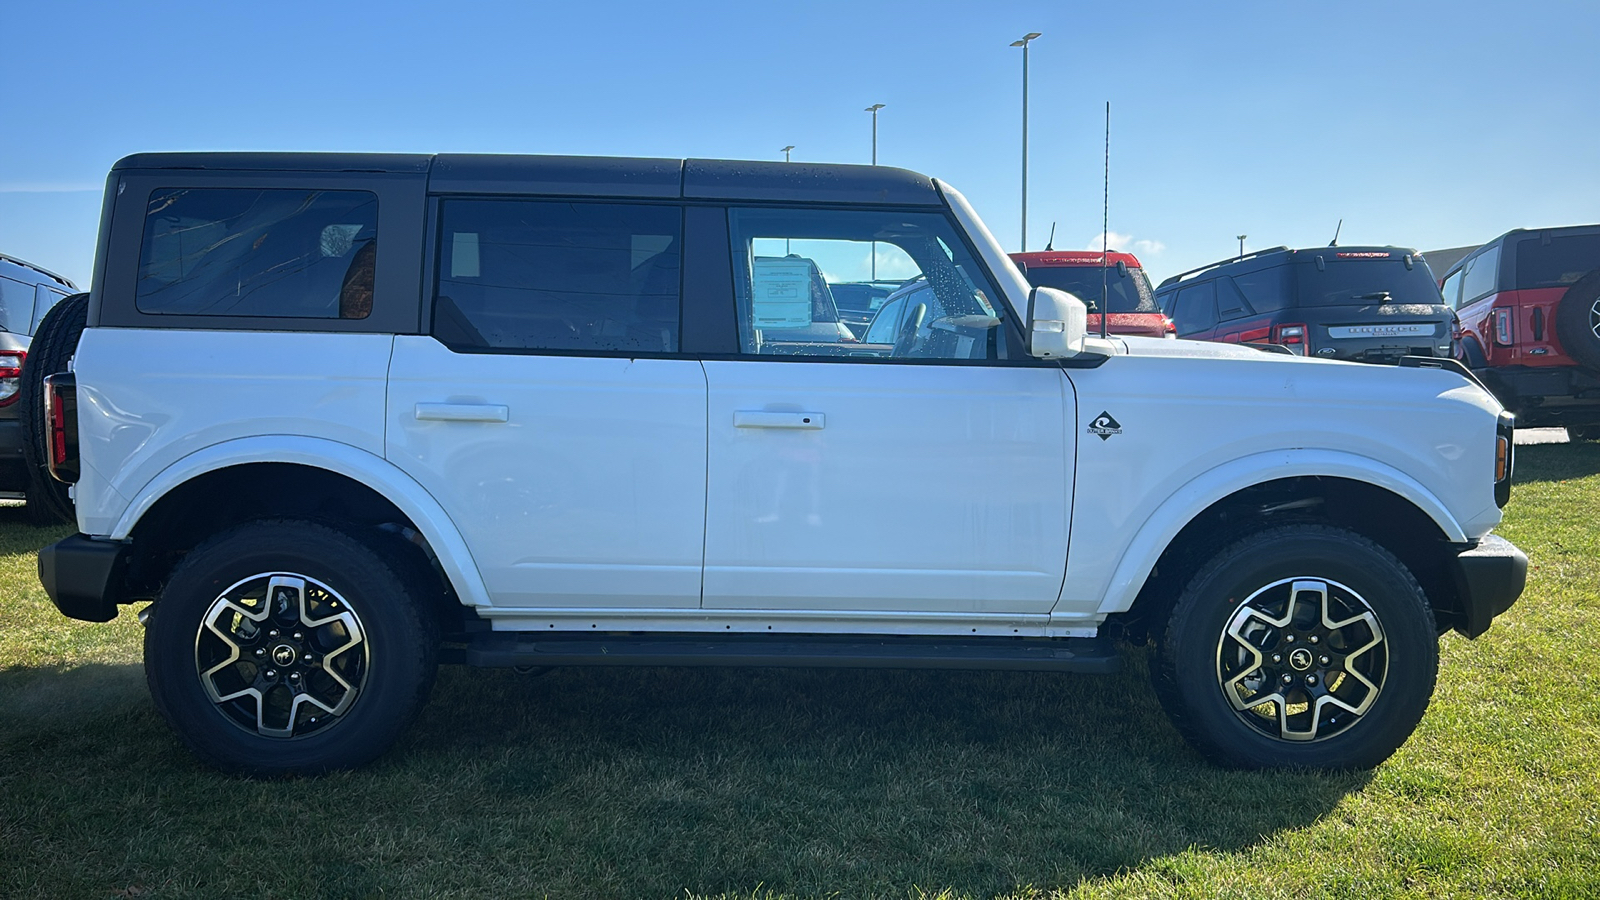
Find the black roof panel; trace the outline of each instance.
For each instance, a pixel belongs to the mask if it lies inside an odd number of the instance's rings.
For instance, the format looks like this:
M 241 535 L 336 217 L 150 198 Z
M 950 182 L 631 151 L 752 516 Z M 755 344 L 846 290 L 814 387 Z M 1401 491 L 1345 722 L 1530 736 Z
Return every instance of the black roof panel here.
M 877 166 L 690 159 L 684 165 L 683 197 L 697 199 L 876 203 L 937 206 L 943 204 L 931 178 L 908 170 Z
M 112 170 L 145 169 L 176 169 L 327 172 L 350 171 L 396 173 L 426 173 L 433 158 L 427 154 L 257 152 L 178 152 L 174 153 L 144 153 L 127 156 L 117 162 Z
M 681 195 L 682 161 L 673 159 L 524 155 L 442 154 L 435 157 L 428 188 L 433 192 L 495 194 L 501 193 L 676 198 Z

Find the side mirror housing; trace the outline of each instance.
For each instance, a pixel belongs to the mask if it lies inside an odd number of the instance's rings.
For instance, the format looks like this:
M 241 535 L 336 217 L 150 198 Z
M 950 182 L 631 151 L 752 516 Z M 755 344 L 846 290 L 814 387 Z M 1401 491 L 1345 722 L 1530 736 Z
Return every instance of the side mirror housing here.
M 1046 359 L 1072 357 L 1084 352 L 1084 341 L 1087 329 L 1087 307 L 1081 300 L 1066 292 L 1051 288 L 1035 287 L 1029 293 L 1027 320 L 1028 352 L 1031 357 Z

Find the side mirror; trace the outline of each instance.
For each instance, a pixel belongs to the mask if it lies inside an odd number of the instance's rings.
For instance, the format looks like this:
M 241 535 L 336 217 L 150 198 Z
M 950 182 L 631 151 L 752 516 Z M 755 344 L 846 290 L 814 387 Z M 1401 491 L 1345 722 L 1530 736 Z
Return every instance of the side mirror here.
M 1087 308 L 1081 300 L 1066 292 L 1055 289 L 1036 287 L 1029 292 L 1027 323 L 1028 352 L 1031 357 L 1046 359 L 1074 357 L 1083 351 L 1087 327 Z

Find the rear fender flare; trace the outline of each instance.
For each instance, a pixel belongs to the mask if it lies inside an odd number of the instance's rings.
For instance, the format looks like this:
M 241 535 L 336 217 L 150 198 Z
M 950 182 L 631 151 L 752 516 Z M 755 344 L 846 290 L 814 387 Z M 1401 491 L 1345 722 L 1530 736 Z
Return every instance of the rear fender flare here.
M 109 535 L 112 540 L 127 540 L 140 518 L 171 490 L 205 473 L 242 464 L 271 462 L 303 465 L 343 475 L 385 497 L 410 519 L 435 553 L 445 573 L 464 605 L 484 608 L 492 605 L 480 572 L 461 533 L 436 499 L 411 477 L 386 460 L 367 451 L 343 443 L 305 436 L 254 436 L 211 445 L 173 463 L 140 489 Z

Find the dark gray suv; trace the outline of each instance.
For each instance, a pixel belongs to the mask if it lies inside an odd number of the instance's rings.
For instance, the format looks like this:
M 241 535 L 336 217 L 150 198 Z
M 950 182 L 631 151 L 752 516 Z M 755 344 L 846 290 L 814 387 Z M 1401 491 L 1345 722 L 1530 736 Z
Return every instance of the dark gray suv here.
M 21 370 L 34 332 L 47 311 L 60 300 L 78 288 L 68 279 L 21 260 L 0 254 L 0 499 L 24 499 L 32 484 L 23 456 L 23 435 L 18 418 L 18 401 L 21 394 Z

